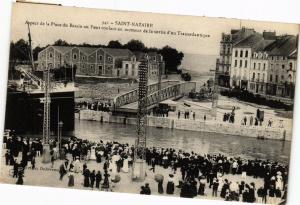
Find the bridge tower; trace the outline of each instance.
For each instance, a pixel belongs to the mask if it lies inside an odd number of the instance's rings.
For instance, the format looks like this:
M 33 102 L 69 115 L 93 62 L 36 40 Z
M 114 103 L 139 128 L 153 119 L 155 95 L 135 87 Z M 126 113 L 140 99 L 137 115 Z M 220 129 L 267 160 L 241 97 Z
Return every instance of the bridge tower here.
M 132 175 L 132 180 L 135 181 L 144 181 L 146 174 L 146 163 L 145 159 L 146 145 L 146 140 L 147 118 L 147 96 L 148 90 L 147 86 L 148 82 L 148 56 L 145 55 L 142 59 L 140 64 L 139 67 L 139 75 L 138 98 L 138 104 L 137 121 L 137 125 L 136 129 L 137 133 L 137 138 L 135 143 L 134 158 L 133 168 Z
M 50 147 L 49 143 L 50 131 L 50 105 L 51 101 L 50 94 L 50 68 L 45 68 L 44 71 L 43 76 L 44 74 L 44 87 L 43 85 L 44 91 L 44 98 L 42 99 L 42 103 L 44 103 L 43 122 L 43 163 L 47 163 L 50 162 Z

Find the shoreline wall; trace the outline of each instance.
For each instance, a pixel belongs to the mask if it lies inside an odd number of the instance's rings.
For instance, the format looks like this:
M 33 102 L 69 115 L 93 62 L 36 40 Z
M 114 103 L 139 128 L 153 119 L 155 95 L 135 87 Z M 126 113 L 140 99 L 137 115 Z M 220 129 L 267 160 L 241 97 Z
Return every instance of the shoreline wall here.
M 197 131 L 204 132 L 219 133 L 229 135 L 234 135 L 244 137 L 250 137 L 257 138 L 258 136 L 262 137 L 262 136 L 266 139 L 282 140 L 291 141 L 292 137 L 292 132 L 285 130 L 281 128 L 263 127 L 259 126 L 243 126 L 235 124 L 225 123 L 217 123 L 214 121 L 209 121 L 186 119 L 180 119 L 161 117 L 151 116 L 147 116 L 147 125 L 153 127 L 174 129 L 183 130 Z M 81 110 L 80 112 L 75 114 L 75 118 L 80 120 L 101 121 L 99 122 L 114 123 L 127 124 L 136 125 L 136 118 L 126 118 L 122 116 L 114 116 L 107 112 L 98 111 L 90 110 Z

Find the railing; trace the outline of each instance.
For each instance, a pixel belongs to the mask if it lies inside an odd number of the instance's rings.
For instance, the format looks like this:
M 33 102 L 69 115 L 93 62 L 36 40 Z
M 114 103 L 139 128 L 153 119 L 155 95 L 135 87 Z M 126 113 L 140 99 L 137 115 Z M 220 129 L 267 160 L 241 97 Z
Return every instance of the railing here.
M 128 104 L 135 102 L 138 100 L 138 89 L 136 89 L 129 92 L 116 96 L 113 101 L 116 108 Z M 157 91 L 158 89 L 158 83 L 154 83 L 149 85 L 148 86 L 148 94 L 151 94 Z M 162 88 L 177 84 L 180 82 L 178 81 L 165 81 L 161 83 L 161 86 Z
M 168 86 L 150 93 L 147 98 L 147 105 L 150 106 L 167 99 L 171 98 L 175 98 L 183 96 L 185 94 L 187 94 L 196 88 L 196 83 L 194 82 L 184 82 L 180 83 L 177 81 L 170 81 L 168 82 L 163 82 Z M 117 108 L 122 106 L 128 104 L 138 101 L 138 91 L 137 89 L 120 96 L 119 96 L 114 99 L 114 107 Z M 175 85 L 174 82 L 178 82 Z M 149 85 L 148 88 L 149 90 Z

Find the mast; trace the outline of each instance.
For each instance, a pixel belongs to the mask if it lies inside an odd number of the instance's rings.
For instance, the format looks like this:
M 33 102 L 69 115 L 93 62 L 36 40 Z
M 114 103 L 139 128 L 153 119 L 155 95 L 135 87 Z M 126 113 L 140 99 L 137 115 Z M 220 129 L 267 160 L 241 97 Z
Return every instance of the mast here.
M 28 26 L 28 38 L 30 50 L 29 53 L 30 62 L 31 60 L 32 69 L 35 70 L 34 65 L 33 53 L 32 46 L 32 42 L 30 28 L 29 23 L 27 24 Z

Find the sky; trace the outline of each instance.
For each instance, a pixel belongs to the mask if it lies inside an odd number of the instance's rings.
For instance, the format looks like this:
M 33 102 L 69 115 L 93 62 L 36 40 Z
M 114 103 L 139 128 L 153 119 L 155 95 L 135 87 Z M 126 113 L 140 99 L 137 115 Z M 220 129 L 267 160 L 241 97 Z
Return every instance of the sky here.
M 290 24 L 266 22 L 252 21 L 234 19 L 199 17 L 176 15 L 118 11 L 56 6 L 52 5 L 26 4 L 15 3 L 13 7 L 13 13 L 11 25 L 11 40 L 16 41 L 22 38 L 28 41 L 28 30 L 26 21 L 35 22 L 39 25 L 31 25 L 30 28 L 32 37 L 33 47 L 53 44 L 56 40 L 61 39 L 70 43 L 79 44 L 83 43 L 107 45 L 110 40 L 119 40 L 123 45 L 132 39 L 136 39 L 140 40 L 148 47 L 155 47 L 159 48 L 168 45 L 186 53 L 209 55 L 217 55 L 219 52 L 219 44 L 222 32 L 229 33 L 231 29 L 239 29 L 241 26 L 254 29 L 259 32 L 266 31 L 276 31 L 277 35 L 286 34 L 298 35 L 299 31 L 299 25 L 295 24 Z M 146 23 L 154 25 L 150 29 L 152 30 L 177 33 L 177 31 L 207 35 L 210 36 L 204 38 L 200 37 L 172 35 L 166 34 L 149 34 L 124 31 L 124 29 L 143 29 L 145 28 L 130 26 L 115 26 L 115 21 L 122 22 Z M 63 24 L 86 25 L 90 28 L 76 28 L 40 25 L 41 22 L 47 23 Z M 110 27 L 122 28 L 123 31 L 110 31 L 98 29 L 91 29 L 90 25 L 102 27 L 108 25 L 103 25 L 103 22 L 109 22 Z

